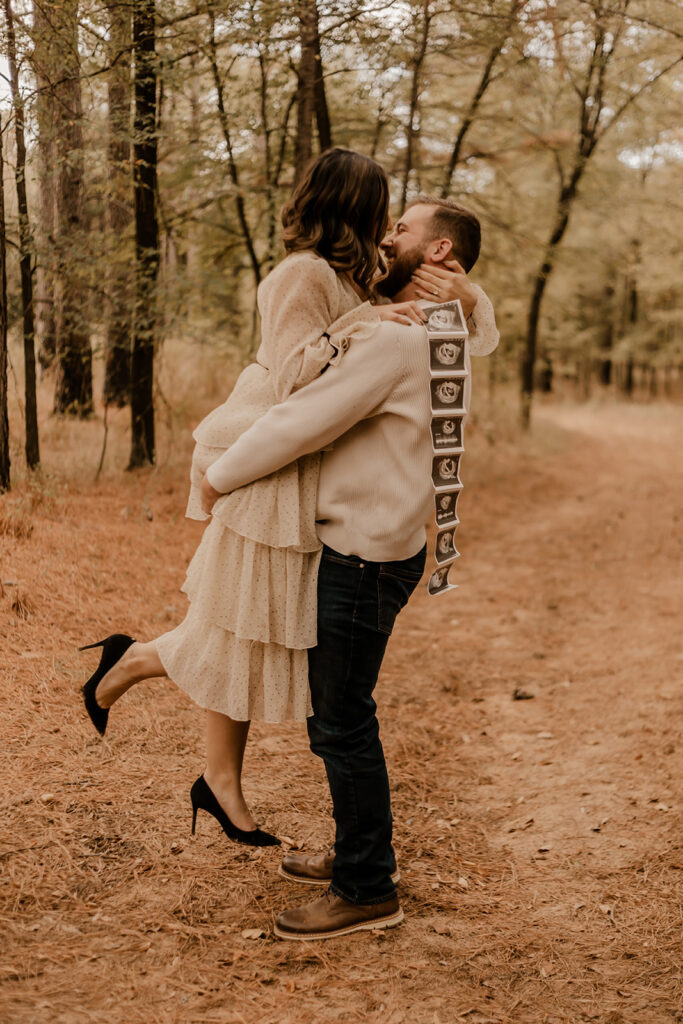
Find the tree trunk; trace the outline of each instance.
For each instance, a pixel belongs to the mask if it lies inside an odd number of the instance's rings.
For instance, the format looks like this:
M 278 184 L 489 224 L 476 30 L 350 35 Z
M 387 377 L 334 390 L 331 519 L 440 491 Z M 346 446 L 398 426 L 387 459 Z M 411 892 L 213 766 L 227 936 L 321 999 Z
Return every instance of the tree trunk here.
M 154 385 L 154 366 L 156 319 L 156 286 L 159 263 L 159 245 L 157 211 L 157 143 L 156 120 L 157 98 L 157 61 L 155 47 L 155 0 L 137 0 L 133 10 L 134 84 L 135 105 L 134 126 L 134 140 L 136 255 L 136 287 L 130 394 L 132 431 L 129 469 L 155 462 Z
M 321 152 L 332 146 L 332 131 L 326 94 L 321 53 L 317 4 L 314 0 L 313 5 L 315 36 L 314 34 L 314 103 L 316 123 L 318 134 L 319 148 Z
M 529 430 L 534 386 L 534 377 L 539 320 L 542 301 L 554 257 L 554 250 L 549 248 L 544 262 L 536 278 L 528 314 L 526 341 L 522 359 L 520 372 L 521 382 L 521 425 L 524 430 Z
M 276 199 L 284 166 L 289 130 L 289 122 L 297 97 L 297 92 L 293 91 L 286 106 L 279 130 L 279 138 L 277 150 L 277 158 L 273 167 L 270 186 L 271 202 L 268 219 L 268 247 L 266 261 L 266 266 L 269 270 L 276 260 L 277 244 L 277 233 L 278 221 Z
M 598 365 L 598 380 L 601 386 L 609 387 L 612 382 L 613 365 L 611 352 L 613 348 L 615 331 L 614 307 L 615 287 L 610 280 L 605 287 L 602 308 L 604 320 L 602 335 L 600 342 L 600 355 Z
M 632 241 L 632 269 L 627 278 L 626 283 L 624 311 L 624 322 L 632 327 L 637 323 L 639 314 L 639 300 L 637 271 L 640 257 L 640 249 L 639 240 Z M 635 387 L 635 363 L 631 353 L 623 369 L 622 386 L 624 396 L 632 399 Z
M 34 300 L 39 362 L 45 369 L 53 364 L 56 355 L 55 296 L 55 275 L 56 155 L 54 134 L 56 117 L 52 82 L 53 70 L 56 66 L 56 51 L 54 33 L 43 3 L 34 2 L 32 6 L 33 14 L 33 47 L 31 61 L 37 87 L 35 108 L 37 125 L 38 206 Z
M 627 309 L 626 307 L 627 322 L 632 325 L 636 324 L 638 320 L 639 308 L 639 298 L 637 282 L 635 277 L 631 277 L 628 283 L 627 294 Z
M 10 489 L 10 462 L 8 406 L 7 350 L 8 319 L 7 312 L 6 264 L 6 239 L 4 193 L 3 127 L 0 121 L 0 494 Z
M 538 388 L 541 393 L 549 394 L 553 392 L 553 383 L 554 373 L 552 361 L 549 355 L 545 354 L 542 358 L 540 367 L 538 373 Z
M 372 142 L 369 155 L 373 159 L 377 159 L 377 153 L 379 146 L 383 129 L 387 125 L 386 114 L 384 107 L 384 93 L 379 104 L 373 133 Z
M 130 124 L 131 97 L 130 88 L 130 49 L 131 39 L 130 10 L 118 3 L 109 3 L 109 56 L 112 63 L 108 84 L 108 106 L 109 140 L 108 150 L 109 188 L 107 200 L 107 223 L 111 252 L 109 278 L 107 285 L 107 315 L 104 396 L 105 403 L 123 406 L 129 401 L 133 290 L 130 270 L 132 241 L 129 237 L 129 229 L 133 219 Z
M 312 156 L 312 138 L 313 122 L 316 106 L 316 57 L 317 11 L 314 0 L 301 0 L 299 8 L 301 56 L 298 71 L 297 112 L 297 123 L 294 158 L 295 166 L 294 177 L 296 183 L 300 180 L 306 167 Z
M 579 159 L 568 182 L 560 190 L 554 228 L 546 247 L 544 260 L 536 276 L 528 313 L 525 346 L 521 364 L 520 381 L 520 415 L 522 429 L 529 430 L 534 387 L 534 376 L 540 315 L 544 294 L 557 257 L 557 250 L 567 229 L 571 209 L 585 166 L 585 161 Z
M 16 153 L 16 169 L 15 174 L 20 242 L 20 266 L 23 324 L 25 382 L 25 451 L 28 468 L 34 469 L 40 462 L 37 414 L 35 338 L 31 261 L 32 251 L 32 242 L 26 192 L 26 153 L 24 131 L 24 105 L 19 89 L 14 24 L 11 0 L 4 0 L 4 8 L 7 25 L 7 54 L 15 119 Z
M 209 44 L 209 51 L 211 68 L 217 95 L 217 104 L 220 122 L 228 154 L 230 178 L 234 189 L 235 206 L 240 228 L 251 266 L 254 278 L 255 288 L 259 285 L 261 278 L 260 262 L 257 255 L 247 216 L 245 202 L 233 149 L 229 123 L 224 101 L 224 84 L 219 71 L 217 51 L 215 37 L 215 17 L 213 10 L 209 10 L 210 29 Z
M 400 214 L 404 212 L 406 206 L 410 176 L 415 160 L 415 145 L 419 135 L 419 101 L 422 70 L 426 54 L 431 20 L 432 16 L 430 12 L 430 0 L 423 0 L 422 34 L 413 61 L 413 70 L 408 121 L 406 127 L 406 151 L 401 195 Z
M 605 331 L 601 348 L 601 356 L 598 366 L 598 380 L 601 386 L 605 387 L 609 387 L 612 382 L 613 365 L 611 357 L 607 353 L 611 352 L 613 340 L 614 332 L 613 324 L 610 323 L 605 326 Z
M 78 0 L 66 0 L 61 3 L 53 2 L 48 5 L 54 25 L 60 39 L 59 54 L 60 66 L 55 73 L 56 146 L 58 169 L 57 214 L 57 239 L 58 269 L 55 296 L 56 343 L 58 367 L 54 407 L 55 413 L 69 413 L 84 418 L 91 414 L 93 407 L 92 376 L 92 354 L 86 314 L 87 304 L 87 267 L 84 180 L 84 150 L 78 41 Z
M 259 92 L 260 108 L 263 142 L 264 175 L 266 192 L 267 230 L 268 245 L 266 257 L 264 263 L 267 272 L 271 269 L 275 261 L 276 206 L 275 201 L 275 190 L 273 184 L 273 175 L 271 145 L 271 131 L 268 110 L 268 66 L 263 49 L 259 46 L 259 67 L 260 77 Z

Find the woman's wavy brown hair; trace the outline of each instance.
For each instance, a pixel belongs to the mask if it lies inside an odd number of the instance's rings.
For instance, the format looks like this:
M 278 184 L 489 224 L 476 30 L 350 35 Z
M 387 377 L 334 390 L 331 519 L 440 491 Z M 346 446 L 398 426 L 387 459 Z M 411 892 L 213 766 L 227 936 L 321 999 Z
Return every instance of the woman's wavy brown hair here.
M 325 151 L 311 163 L 282 210 L 283 242 L 287 253 L 313 250 L 325 259 L 335 271 L 347 273 L 365 294 L 369 294 L 378 270 L 385 272 L 379 245 L 387 230 L 389 209 L 389 189 L 387 177 L 382 167 L 371 159 L 346 148 L 334 147 Z

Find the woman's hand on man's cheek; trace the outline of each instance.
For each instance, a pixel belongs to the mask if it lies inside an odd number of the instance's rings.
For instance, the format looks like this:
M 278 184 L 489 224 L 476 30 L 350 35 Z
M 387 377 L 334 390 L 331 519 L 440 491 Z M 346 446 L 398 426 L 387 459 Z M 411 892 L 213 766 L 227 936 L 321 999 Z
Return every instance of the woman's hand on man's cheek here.
M 439 265 L 423 264 L 413 273 L 413 278 L 418 294 L 421 299 L 435 303 L 443 303 L 460 299 L 465 319 L 472 313 L 477 302 L 476 291 L 469 281 L 461 265 L 455 260 L 449 260 Z

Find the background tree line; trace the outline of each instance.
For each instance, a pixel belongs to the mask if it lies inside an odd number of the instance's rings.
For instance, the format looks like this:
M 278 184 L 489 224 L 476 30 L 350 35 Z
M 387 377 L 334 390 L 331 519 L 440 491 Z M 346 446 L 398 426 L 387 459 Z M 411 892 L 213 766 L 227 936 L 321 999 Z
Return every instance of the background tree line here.
M 5 192 L 0 194 L 0 489 L 9 486 L 7 406 L 7 328 L 23 335 L 27 464 L 35 468 L 39 461 L 35 363 L 54 379 L 54 414 L 89 416 L 97 400 L 131 407 L 131 467 L 154 462 L 154 362 L 163 340 L 178 333 L 216 348 L 216 359 L 251 357 L 257 335 L 254 290 L 281 255 L 278 237 L 278 210 L 311 155 L 333 143 L 350 146 L 380 159 L 390 175 L 396 215 L 418 191 L 454 197 L 475 208 L 484 223 L 484 252 L 474 275 L 494 300 L 503 340 L 491 370 L 499 378 L 519 376 L 522 422 L 528 426 L 533 392 L 567 376 L 586 394 L 595 386 L 674 391 L 683 358 L 679 280 L 675 263 L 683 217 L 674 184 L 683 156 L 678 110 L 683 17 L 674 0 L 431 0 L 312 0 L 232 2 L 228 0 L 3 0 L 0 118 Z M 105 360 L 103 396 L 93 396 L 93 357 Z

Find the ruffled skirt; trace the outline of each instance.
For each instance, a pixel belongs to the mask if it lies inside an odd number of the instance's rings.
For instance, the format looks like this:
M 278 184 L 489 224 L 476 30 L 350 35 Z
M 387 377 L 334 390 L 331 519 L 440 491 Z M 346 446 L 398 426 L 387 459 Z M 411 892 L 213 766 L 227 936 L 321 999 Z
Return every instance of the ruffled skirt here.
M 219 499 L 181 587 L 191 601 L 183 623 L 157 640 L 157 650 L 168 676 L 201 707 L 223 713 L 236 720 L 261 719 L 267 722 L 302 721 L 312 713 L 308 682 L 308 649 L 317 643 L 317 579 L 321 547 L 314 528 L 320 455 L 306 456 L 283 469 Z M 238 420 L 235 398 L 214 411 L 195 431 L 196 446 L 192 466 L 192 486 L 187 516 L 207 519 L 198 502 L 199 484 L 206 469 L 248 424 Z M 253 374 L 251 394 L 239 396 L 249 401 L 249 419 L 273 402 L 267 393 L 258 395 L 260 374 Z
M 317 643 L 317 579 L 321 548 L 315 529 L 315 521 L 320 455 L 315 453 L 218 500 L 202 540 L 190 564 L 183 587 L 191 606 L 182 624 L 157 640 L 158 654 L 170 678 L 200 706 L 240 720 L 259 718 L 269 722 L 303 720 L 312 713 L 308 682 L 308 650 Z M 191 487 L 186 516 L 200 520 L 209 519 L 200 506 L 200 485 L 207 468 L 276 402 L 271 377 L 265 366 L 255 363 L 243 370 L 228 400 L 212 412 L 197 426 L 191 472 Z M 320 362 L 307 368 L 311 380 L 328 361 L 331 365 L 343 357 L 352 337 L 358 341 L 371 336 L 379 321 L 377 312 L 366 303 L 359 311 L 353 310 L 337 320 L 327 348 L 308 355 Z
M 308 684 L 308 660 L 306 651 L 242 639 L 202 619 L 191 605 L 187 615 L 180 626 L 160 639 L 158 646 L 160 659 L 170 678 L 202 708 L 219 712 L 239 721 L 257 719 L 267 722 L 303 721 L 312 714 Z
M 236 720 L 259 719 L 269 722 L 302 721 L 312 713 L 309 694 L 307 649 L 316 644 L 317 578 L 321 550 L 298 551 L 291 548 L 271 547 L 238 534 L 217 517 L 211 521 L 190 564 L 183 588 L 191 603 L 183 623 L 157 640 L 157 651 L 168 676 L 201 707 L 225 714 Z

